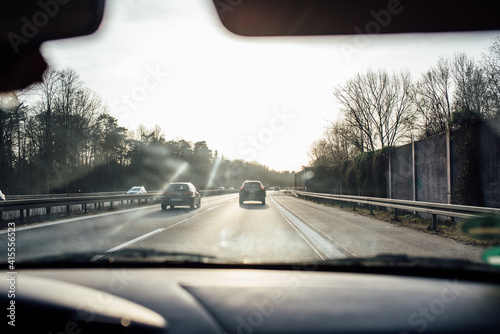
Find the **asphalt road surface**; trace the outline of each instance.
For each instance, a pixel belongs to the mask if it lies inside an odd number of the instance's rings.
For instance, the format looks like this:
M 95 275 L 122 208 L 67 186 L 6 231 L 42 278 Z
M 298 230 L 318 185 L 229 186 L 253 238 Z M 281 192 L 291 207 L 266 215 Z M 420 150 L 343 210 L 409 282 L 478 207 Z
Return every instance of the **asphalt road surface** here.
M 16 261 L 52 256 L 63 253 L 95 253 L 97 257 L 108 256 L 119 250 L 127 248 L 145 248 L 168 252 L 192 253 L 214 256 L 220 259 L 247 263 L 313 261 L 334 258 L 373 256 L 382 253 L 406 254 L 416 256 L 453 257 L 479 260 L 482 249 L 475 246 L 463 245 L 452 240 L 420 232 L 334 208 L 302 200 L 280 192 L 268 191 L 266 204 L 262 205 L 258 202 L 246 202 L 241 207 L 238 203 L 238 194 L 202 198 L 202 208 L 193 210 L 183 207 L 162 211 L 159 205 L 138 208 L 96 215 L 32 225 L 16 227 Z M 4 264 L 7 257 L 7 231 L 3 229 L 0 233 L 0 247 Z

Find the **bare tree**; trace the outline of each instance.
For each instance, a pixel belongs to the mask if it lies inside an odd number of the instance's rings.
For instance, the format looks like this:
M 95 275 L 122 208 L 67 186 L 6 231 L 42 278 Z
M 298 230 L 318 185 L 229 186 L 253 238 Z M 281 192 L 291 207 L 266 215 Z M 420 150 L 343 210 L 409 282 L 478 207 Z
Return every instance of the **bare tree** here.
M 58 72 L 54 70 L 49 70 L 44 73 L 43 81 L 30 87 L 23 93 L 31 96 L 35 101 L 28 110 L 29 116 L 26 129 L 31 146 L 31 155 L 34 161 L 33 162 L 39 174 L 35 179 L 38 183 L 35 187 L 40 191 L 49 192 L 51 176 L 50 166 L 52 162 L 54 147 L 54 133 L 53 129 L 54 125 L 55 99 L 57 95 L 57 90 Z
M 399 143 L 410 137 L 414 128 L 415 114 L 414 108 L 415 90 L 409 72 L 404 71 L 399 74 L 389 75 L 384 69 L 376 72 L 370 70 L 365 74 L 359 74 L 345 84 L 335 88 L 333 94 L 340 103 L 346 125 L 350 128 L 353 136 L 352 142 L 361 152 L 374 150 Z
M 364 77 L 360 74 L 357 74 L 354 79 L 349 80 L 345 85 L 336 87 L 333 93 L 334 95 L 340 103 L 346 125 L 352 130 L 352 143 L 362 152 L 369 150 L 375 150 L 373 122 L 371 120 L 371 115 L 372 109 L 371 104 L 367 96 L 366 87 L 363 82 L 365 81 Z
M 314 166 L 331 166 L 335 165 L 332 149 L 330 144 L 326 139 L 322 138 L 314 142 L 308 152 L 309 160 L 309 165 Z
M 96 157 L 96 147 L 92 142 L 93 136 L 99 117 L 106 109 L 99 96 L 85 87 L 83 82 L 74 70 L 52 70 L 45 73 L 43 81 L 31 87 L 23 93 L 30 102 L 28 119 L 26 126 L 26 136 L 31 144 L 30 153 L 33 165 L 37 167 L 40 175 L 34 179 L 43 181 L 35 191 L 43 190 L 47 192 L 64 187 L 68 190 L 70 182 L 90 169 Z
M 423 74 L 417 84 L 416 99 L 416 107 L 423 120 L 422 133 L 424 137 L 426 137 L 445 132 L 449 129 L 449 123 L 452 112 L 452 91 L 452 80 L 451 69 L 449 61 L 440 57 L 436 67 L 430 68 L 427 72 Z
M 0 94 L 0 184 L 5 190 L 3 191 L 9 191 L 16 178 L 15 173 L 20 167 L 20 159 L 22 147 L 22 140 L 21 131 L 25 118 L 24 106 L 19 101 L 15 93 L 9 94 Z
M 464 53 L 458 53 L 454 55 L 452 72 L 455 85 L 454 99 L 454 111 L 473 111 L 479 113 L 483 119 L 494 115 L 493 106 L 489 93 L 489 83 L 484 68 L 474 61 L 475 60 Z
M 336 166 L 340 164 L 344 161 L 359 155 L 360 152 L 357 144 L 355 144 L 358 137 L 354 135 L 352 130 L 343 119 L 341 119 L 330 122 L 329 126 L 324 131 L 323 137 L 312 144 L 309 153 L 310 165 L 317 166 Z
M 486 76 L 488 81 L 488 94 L 490 98 L 491 102 L 492 113 L 495 115 L 500 115 L 500 35 L 499 37 L 494 38 L 492 44 L 488 49 L 488 53 L 483 54 L 482 65 L 485 71 Z

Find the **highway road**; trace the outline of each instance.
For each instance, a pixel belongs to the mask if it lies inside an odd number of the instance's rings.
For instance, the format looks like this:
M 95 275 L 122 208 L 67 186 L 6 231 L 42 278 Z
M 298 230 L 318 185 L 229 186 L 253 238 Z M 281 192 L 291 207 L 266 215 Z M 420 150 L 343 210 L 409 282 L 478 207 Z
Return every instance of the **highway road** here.
M 202 198 L 202 208 L 194 210 L 184 207 L 164 211 L 157 205 L 32 225 L 16 227 L 16 262 L 37 257 L 46 257 L 63 253 L 92 252 L 97 255 L 95 259 L 112 256 L 114 252 L 127 248 L 145 248 L 169 252 L 193 253 L 214 256 L 223 260 L 251 263 L 312 261 L 333 258 L 373 256 L 382 253 L 402 253 L 416 256 L 453 257 L 479 260 L 482 248 L 458 243 L 452 240 L 402 227 L 332 207 L 305 201 L 284 193 L 268 191 L 266 206 L 256 202 L 246 202 L 241 207 L 238 203 L 238 194 L 233 194 Z M 0 233 L 0 246 L 3 262 L 6 263 L 7 245 L 7 231 L 3 229 Z

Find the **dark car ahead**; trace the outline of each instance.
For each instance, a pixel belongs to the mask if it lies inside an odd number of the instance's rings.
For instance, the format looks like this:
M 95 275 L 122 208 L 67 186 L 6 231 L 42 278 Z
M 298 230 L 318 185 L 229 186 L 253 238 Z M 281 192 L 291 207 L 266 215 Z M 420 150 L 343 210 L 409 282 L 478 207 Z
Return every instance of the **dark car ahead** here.
M 241 187 L 239 193 L 239 204 L 242 205 L 246 201 L 260 201 L 264 206 L 266 198 L 266 192 L 264 187 L 260 181 L 245 181 Z
M 161 200 L 161 206 L 162 210 L 166 210 L 168 205 L 172 209 L 176 206 L 188 206 L 192 209 L 201 207 L 201 196 L 194 185 L 188 182 L 175 182 L 169 184 L 164 191 Z

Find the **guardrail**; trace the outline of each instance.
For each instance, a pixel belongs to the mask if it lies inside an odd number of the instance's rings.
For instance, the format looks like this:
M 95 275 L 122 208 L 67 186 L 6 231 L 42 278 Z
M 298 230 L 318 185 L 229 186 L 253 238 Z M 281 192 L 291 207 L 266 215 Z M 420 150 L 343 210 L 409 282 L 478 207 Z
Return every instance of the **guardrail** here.
M 373 207 L 384 207 L 394 209 L 394 216 L 397 221 L 398 215 L 398 210 L 431 214 L 432 216 L 432 229 L 436 231 L 437 216 L 442 216 L 465 219 L 470 218 L 479 214 L 500 214 L 500 208 L 468 206 L 451 204 L 392 199 L 361 196 L 342 195 L 318 193 L 302 191 L 293 191 L 298 197 L 306 199 L 311 199 L 315 201 L 322 201 L 326 204 L 327 200 L 334 201 L 340 201 L 342 208 L 344 202 L 352 203 L 354 211 L 357 204 L 365 204 L 370 206 L 370 214 L 373 214 Z
M 23 195 L 6 195 L 6 201 L 16 200 L 37 199 L 55 198 L 76 197 L 101 196 L 116 195 L 120 195 L 127 194 L 127 190 L 123 190 L 121 191 L 104 192 L 88 193 L 74 193 L 52 194 L 45 194 Z M 157 193 L 161 191 L 157 190 L 155 191 L 150 191 L 150 193 Z
M 45 210 L 46 217 L 49 218 L 53 207 L 64 207 L 67 215 L 71 214 L 71 208 L 77 206 L 81 206 L 81 211 L 87 214 L 87 206 L 92 204 L 99 209 L 108 203 L 112 210 L 115 203 L 119 202 L 122 208 L 125 202 L 128 205 L 133 205 L 137 200 L 137 204 L 152 202 L 159 202 L 162 192 L 157 192 L 144 194 L 130 195 L 119 191 L 120 195 L 110 195 L 107 192 L 106 195 L 84 194 L 77 196 L 77 194 L 62 194 L 57 196 L 48 195 L 30 195 L 34 198 L 10 200 L 0 202 L 0 227 L 3 227 L 3 212 L 14 211 L 19 211 L 19 219 L 21 224 L 24 223 L 25 218 L 30 217 L 31 210 L 41 208 Z M 237 192 L 237 190 L 201 190 L 199 194 L 203 197 L 227 194 Z M 43 198 L 36 198 L 39 196 L 46 196 Z M 50 198 L 46 197 L 53 196 Z
M 104 203 L 108 203 L 112 209 L 115 203 L 118 201 L 123 208 L 124 202 L 129 202 L 126 204 L 133 204 L 136 200 L 138 204 L 145 203 L 159 199 L 161 195 L 160 193 L 152 193 L 154 194 L 130 195 L 121 195 L 91 196 L 71 197 L 53 198 L 31 199 L 17 200 L 1 202 L 0 205 L 0 225 L 3 226 L 3 212 L 8 211 L 19 211 L 19 219 L 21 224 L 24 223 L 24 218 L 30 216 L 30 210 L 40 208 L 45 208 L 45 214 L 48 218 L 51 213 L 51 209 L 55 207 L 66 207 L 66 214 L 69 215 L 72 206 L 81 206 L 81 210 L 85 213 L 87 213 L 87 205 L 92 204 L 99 207 L 104 206 Z

